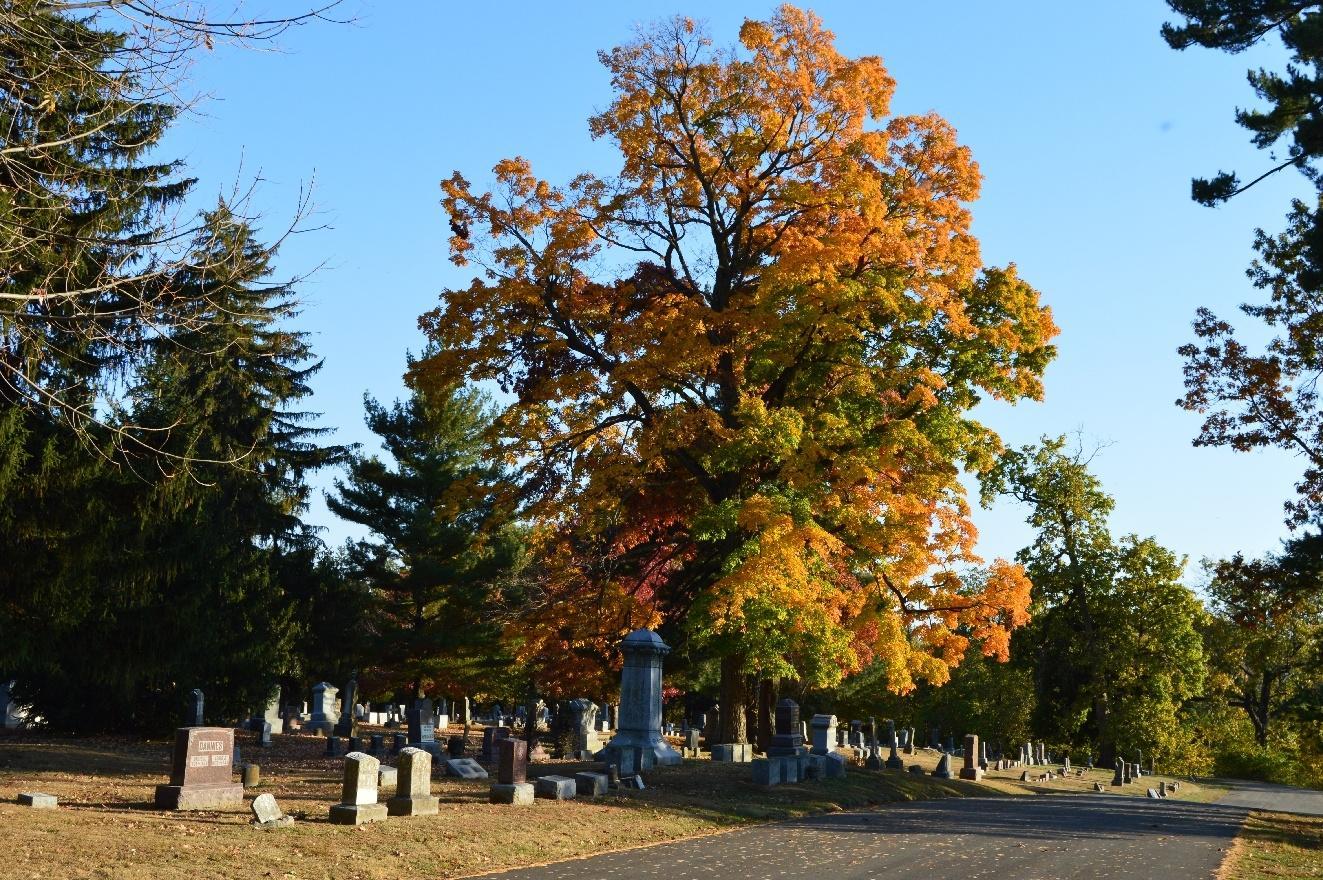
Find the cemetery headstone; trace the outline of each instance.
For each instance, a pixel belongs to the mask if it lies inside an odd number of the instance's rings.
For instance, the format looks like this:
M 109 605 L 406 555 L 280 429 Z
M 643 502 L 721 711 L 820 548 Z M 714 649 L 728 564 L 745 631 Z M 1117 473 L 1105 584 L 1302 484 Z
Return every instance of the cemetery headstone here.
M 950 764 L 950 752 L 943 753 L 931 775 L 934 777 L 948 779 L 952 778 L 952 774 Z
M 339 738 L 333 735 L 328 734 L 326 738 L 326 743 L 325 756 L 330 757 L 336 756 L 339 751 Z
M 369 754 L 380 759 L 383 755 L 385 751 L 384 738 L 384 734 L 371 734 L 369 740 Z
M 573 728 L 573 739 L 572 750 L 575 757 L 584 760 L 589 760 L 601 750 L 601 743 L 596 726 L 599 709 L 596 703 L 586 698 L 580 698 L 569 701 L 568 707 Z
M 1122 786 L 1125 782 L 1123 766 L 1123 762 L 1117 760 L 1115 764 L 1114 776 L 1111 782 L 1111 786 Z
M 465 737 L 460 735 L 453 735 L 448 738 L 447 745 L 447 755 L 452 758 L 463 757 L 466 747 L 467 742 Z
M 357 825 L 386 819 L 388 812 L 387 806 L 377 802 L 380 763 L 376 758 L 361 752 L 351 752 L 345 756 L 342 789 L 342 803 L 330 807 L 330 820 L 332 824 Z
M 332 733 L 339 720 L 339 714 L 336 708 L 336 701 L 338 693 L 338 688 L 326 682 L 321 682 L 312 687 L 312 705 L 306 729 L 315 733 Z
M 340 713 L 340 720 L 336 722 L 335 728 L 336 736 L 346 736 L 351 737 L 360 730 L 355 715 L 356 705 L 354 699 L 359 693 L 359 679 L 355 676 L 349 676 L 349 682 L 344 685 L 344 691 L 340 693 L 340 699 L 345 711 Z
M 58 809 L 58 800 L 56 796 L 43 793 L 31 792 L 24 792 L 17 795 L 17 804 L 29 807 L 33 809 Z
M 848 746 L 855 748 L 862 748 L 864 744 L 863 739 L 862 730 L 863 724 L 862 720 L 851 720 L 849 725 Z
M 916 732 L 915 728 L 911 727 L 908 730 L 908 734 L 905 752 L 908 755 L 914 755 L 916 751 Z
M 447 774 L 458 778 L 471 780 L 488 778 L 488 772 L 475 759 L 460 757 L 446 759 L 444 763 Z
M 281 734 L 285 732 L 284 722 L 280 710 L 280 702 L 281 694 L 278 684 L 273 691 L 261 719 L 270 725 L 272 734 Z
M 431 780 L 432 756 L 428 751 L 413 747 L 406 747 L 401 751 L 396 768 L 396 794 L 385 802 L 388 814 L 394 816 L 408 816 L 435 815 L 438 811 L 439 798 L 431 794 Z
M 274 796 L 268 792 L 256 797 L 249 806 L 253 816 L 252 824 L 263 830 L 272 830 L 291 827 L 294 822 L 293 818 L 283 814 Z
M 511 728 L 501 727 L 486 727 L 483 731 L 483 742 L 479 757 L 480 761 L 485 764 L 490 764 L 496 762 L 498 755 L 498 743 L 503 740 L 511 738 Z
M 810 725 L 812 738 L 811 752 L 817 755 L 826 756 L 834 751 L 837 740 L 837 719 L 835 715 L 817 714 L 812 717 Z
M 980 743 L 978 735 L 968 733 L 965 737 L 964 752 L 964 765 L 960 771 L 959 778 L 968 780 L 977 781 L 982 779 L 985 770 L 978 765 L 979 747 Z
M 204 711 L 204 693 L 199 689 L 192 689 L 189 694 L 184 727 L 200 727 L 205 726 Z
M 661 736 L 662 694 L 662 660 L 671 649 L 651 630 L 639 629 L 627 636 L 620 645 L 625 660 L 622 670 L 619 727 L 606 749 L 608 753 L 627 747 L 648 750 L 653 765 L 666 766 L 682 763 L 682 758 Z
M 985 740 L 981 740 L 980 743 L 979 765 L 980 769 L 986 771 L 989 767 L 988 748 Z
M 23 717 L 19 710 L 18 705 L 13 698 L 13 690 L 17 683 L 16 679 L 0 683 L 0 721 L 5 729 L 15 729 L 22 725 Z
M 556 775 L 545 775 L 534 780 L 535 797 L 556 800 L 573 800 L 577 794 L 577 784 L 574 778 Z
M 787 697 L 777 703 L 775 709 L 775 731 L 768 749 L 768 757 L 797 756 L 806 753 L 800 732 L 798 704 Z
M 894 721 L 888 719 L 888 736 L 890 753 L 888 758 L 885 763 L 886 768 L 898 770 L 904 768 L 904 762 L 899 756 L 897 738 Z
M 752 777 L 754 784 L 764 786 L 773 786 L 781 783 L 782 760 L 769 758 L 761 758 L 751 761 Z
M 595 772 L 581 772 L 575 774 L 576 792 L 578 797 L 595 797 L 607 794 L 609 790 L 609 782 L 607 774 Z M 624 704 L 622 699 L 622 709 Z
M 243 786 L 233 781 L 233 728 L 186 727 L 177 729 L 173 753 L 170 783 L 156 786 L 154 803 L 158 808 L 173 810 L 209 810 L 242 804 Z

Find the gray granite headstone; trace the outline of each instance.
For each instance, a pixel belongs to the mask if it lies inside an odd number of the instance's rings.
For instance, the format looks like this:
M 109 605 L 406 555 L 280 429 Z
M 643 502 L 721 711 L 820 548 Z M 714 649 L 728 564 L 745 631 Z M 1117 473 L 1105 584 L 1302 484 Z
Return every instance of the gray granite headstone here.
M 377 803 L 380 763 L 376 758 L 361 752 L 351 752 L 345 756 L 341 803 L 330 808 L 330 821 L 334 824 L 358 825 L 368 822 L 384 820 L 388 814 L 386 805 Z
M 933 777 L 949 779 L 952 775 L 950 764 L 950 753 L 943 753 L 932 773 Z

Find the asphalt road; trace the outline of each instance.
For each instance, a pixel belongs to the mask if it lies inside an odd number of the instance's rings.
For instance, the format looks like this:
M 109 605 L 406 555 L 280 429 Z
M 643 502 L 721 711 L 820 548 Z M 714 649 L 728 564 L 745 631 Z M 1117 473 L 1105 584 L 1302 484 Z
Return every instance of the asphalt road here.
M 1220 805 L 1243 807 L 1247 809 L 1286 812 L 1323 816 L 1323 791 L 1300 789 L 1260 782 L 1217 780 L 1225 784 L 1234 785 L 1233 791 L 1219 801 Z
M 1064 795 L 1005 798 L 965 798 L 892 805 L 878 812 L 834 814 L 499 874 L 508 880 L 670 880 L 768 878 L 783 880 L 863 880 L 913 878 L 925 880 L 1080 880 L 1209 878 L 1214 874 L 1250 805 L 1204 804 L 1103 795 Z

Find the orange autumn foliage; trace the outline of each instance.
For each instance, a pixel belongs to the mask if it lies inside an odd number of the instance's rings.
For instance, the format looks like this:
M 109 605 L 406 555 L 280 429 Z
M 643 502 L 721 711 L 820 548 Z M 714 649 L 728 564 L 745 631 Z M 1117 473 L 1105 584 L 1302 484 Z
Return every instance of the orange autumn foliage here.
M 1001 441 L 968 413 L 982 399 L 1039 398 L 1057 327 L 1014 267 L 985 267 L 969 225 L 981 178 L 969 151 L 938 115 L 889 116 L 893 82 L 879 57 L 846 58 L 816 15 L 784 5 L 767 21 L 746 21 L 737 49 L 721 50 L 689 19 L 675 18 L 602 55 L 616 95 L 590 122 L 591 132 L 617 145 L 622 165 L 612 178 L 584 174 L 562 187 L 538 179 L 524 158 L 496 164 L 494 191 L 478 192 L 458 173 L 442 184 L 455 264 L 480 266 L 483 273 L 420 320 L 436 351 L 410 373 L 416 384 L 495 381 L 510 397 L 491 434 L 522 475 L 526 513 L 552 547 L 566 540 L 597 548 L 612 574 L 596 578 L 570 556 L 549 553 L 549 578 L 565 586 L 561 614 L 583 614 L 578 596 L 614 591 L 664 620 L 697 651 L 740 658 L 744 669 L 828 686 L 873 661 L 884 661 L 892 689 L 908 690 L 919 677 L 940 683 L 974 640 L 1004 658 L 1011 629 L 1027 621 L 1028 583 L 1020 567 L 999 560 L 975 579 L 962 575 L 980 562 L 959 471 L 987 467 Z M 525 629 L 555 628 L 556 612 L 524 622 Z

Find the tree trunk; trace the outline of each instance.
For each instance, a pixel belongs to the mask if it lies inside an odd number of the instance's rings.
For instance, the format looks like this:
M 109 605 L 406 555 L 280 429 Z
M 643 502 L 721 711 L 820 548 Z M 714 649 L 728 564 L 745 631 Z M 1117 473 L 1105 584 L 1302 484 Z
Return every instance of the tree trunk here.
M 773 717 L 776 698 L 776 682 L 769 678 L 763 678 L 760 683 L 758 693 L 758 723 L 756 727 L 756 743 L 759 750 L 766 754 L 770 746 L 771 738 L 773 734 Z
M 748 742 L 746 717 L 747 697 L 746 679 L 742 671 L 743 656 L 733 655 L 722 658 L 721 665 L 720 692 L 721 716 L 721 742 L 732 744 L 743 744 Z

